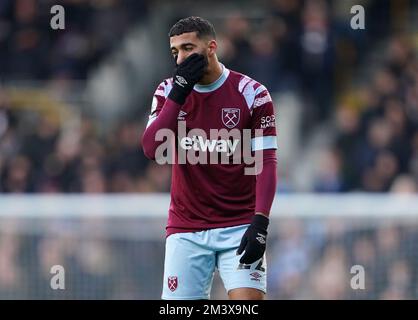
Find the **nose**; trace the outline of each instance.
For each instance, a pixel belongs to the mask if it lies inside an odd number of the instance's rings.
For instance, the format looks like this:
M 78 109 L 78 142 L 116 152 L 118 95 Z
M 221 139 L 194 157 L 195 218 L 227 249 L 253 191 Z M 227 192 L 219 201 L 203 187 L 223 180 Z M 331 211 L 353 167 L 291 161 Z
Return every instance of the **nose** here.
M 188 54 L 180 52 L 179 52 L 177 56 L 177 58 L 176 62 L 178 65 L 182 63 L 188 56 Z

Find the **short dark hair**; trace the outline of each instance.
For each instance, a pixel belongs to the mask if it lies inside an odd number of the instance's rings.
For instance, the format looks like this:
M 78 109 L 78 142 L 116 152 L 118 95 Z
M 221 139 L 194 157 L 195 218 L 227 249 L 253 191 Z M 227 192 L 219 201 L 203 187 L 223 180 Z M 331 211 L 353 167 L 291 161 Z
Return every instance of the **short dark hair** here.
M 171 28 L 169 32 L 169 37 L 180 35 L 184 33 L 192 32 L 196 32 L 199 39 L 204 37 L 208 37 L 212 39 L 216 39 L 216 33 L 214 28 L 212 24 L 207 20 L 200 17 L 194 16 L 189 16 L 191 17 L 184 18 L 176 22 Z

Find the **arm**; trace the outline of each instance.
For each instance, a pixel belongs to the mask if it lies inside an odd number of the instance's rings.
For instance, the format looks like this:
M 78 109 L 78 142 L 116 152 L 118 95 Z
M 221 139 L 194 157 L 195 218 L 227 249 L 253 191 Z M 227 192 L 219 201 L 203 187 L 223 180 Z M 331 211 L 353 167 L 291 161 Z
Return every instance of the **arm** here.
M 270 150 L 263 150 L 263 170 L 257 175 L 256 186 L 256 214 L 260 214 L 269 217 L 271 206 L 274 198 L 277 185 L 277 159 L 275 150 L 268 149 Z
M 250 225 L 244 234 L 237 252 L 238 256 L 245 251 L 240 259 L 240 263 L 251 264 L 263 257 L 266 248 L 267 232 L 270 211 L 276 190 L 277 182 L 277 161 L 276 152 L 277 146 L 275 122 L 274 109 L 270 96 L 267 90 L 264 86 L 260 85 L 254 89 L 256 93 L 252 107 L 252 130 L 261 129 L 263 134 L 261 137 L 253 137 L 253 152 L 262 152 L 262 169 L 256 178 L 256 203 L 255 214 Z M 260 167 L 260 162 L 255 165 Z
M 157 131 L 164 128 L 176 132 L 177 122 L 177 117 L 181 107 L 185 102 L 187 97 L 191 92 L 195 84 L 200 80 L 203 75 L 206 62 L 203 55 L 196 54 L 192 54 L 184 60 L 181 64 L 177 66 L 173 79 L 173 86 L 167 98 L 163 103 L 154 96 L 157 100 L 157 104 L 163 104 L 162 107 L 156 108 L 154 117 L 152 113 L 151 116 L 142 138 L 142 144 L 145 156 L 151 159 L 155 160 L 155 151 L 162 142 L 154 140 Z
M 261 258 L 264 254 L 266 248 L 267 232 L 269 221 L 269 216 L 272 203 L 274 199 L 277 183 L 277 159 L 275 150 L 263 150 L 263 170 L 257 175 L 256 186 L 256 210 L 251 223 L 243 237 L 238 250 L 236 254 L 241 254 L 245 250 L 244 254 L 239 261 L 242 263 L 250 264 Z
M 157 132 L 161 129 L 166 128 L 176 132 L 177 121 L 177 117 L 181 107 L 182 106 L 169 98 L 166 99 L 161 111 L 156 118 L 152 118 L 149 123 L 143 134 L 142 139 L 142 146 L 145 156 L 150 159 L 155 160 L 155 152 L 158 147 L 163 141 L 156 141 L 155 138 Z

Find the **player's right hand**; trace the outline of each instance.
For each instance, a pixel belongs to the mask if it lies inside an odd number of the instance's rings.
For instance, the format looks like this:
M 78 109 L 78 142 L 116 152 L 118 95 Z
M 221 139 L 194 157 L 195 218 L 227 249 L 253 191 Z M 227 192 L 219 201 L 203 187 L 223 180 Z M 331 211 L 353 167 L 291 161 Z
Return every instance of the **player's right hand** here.
M 207 64 L 205 57 L 201 54 L 194 53 L 189 56 L 180 64 L 176 67 L 173 78 L 173 87 L 168 96 L 172 100 L 180 105 L 184 104 L 187 97 L 193 89 L 194 85 L 203 77 L 204 71 Z

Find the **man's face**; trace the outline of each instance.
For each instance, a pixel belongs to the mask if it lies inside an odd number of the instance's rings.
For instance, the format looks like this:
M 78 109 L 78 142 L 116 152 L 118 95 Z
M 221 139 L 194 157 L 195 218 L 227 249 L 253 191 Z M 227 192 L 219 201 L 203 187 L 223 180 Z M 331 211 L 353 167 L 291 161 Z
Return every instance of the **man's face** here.
M 210 40 L 200 39 L 197 37 L 196 32 L 190 32 L 188 33 L 184 33 L 180 35 L 170 37 L 170 42 L 171 54 L 172 54 L 176 64 L 177 65 L 181 64 L 188 56 L 194 53 L 203 54 L 208 61 L 208 51 Z

